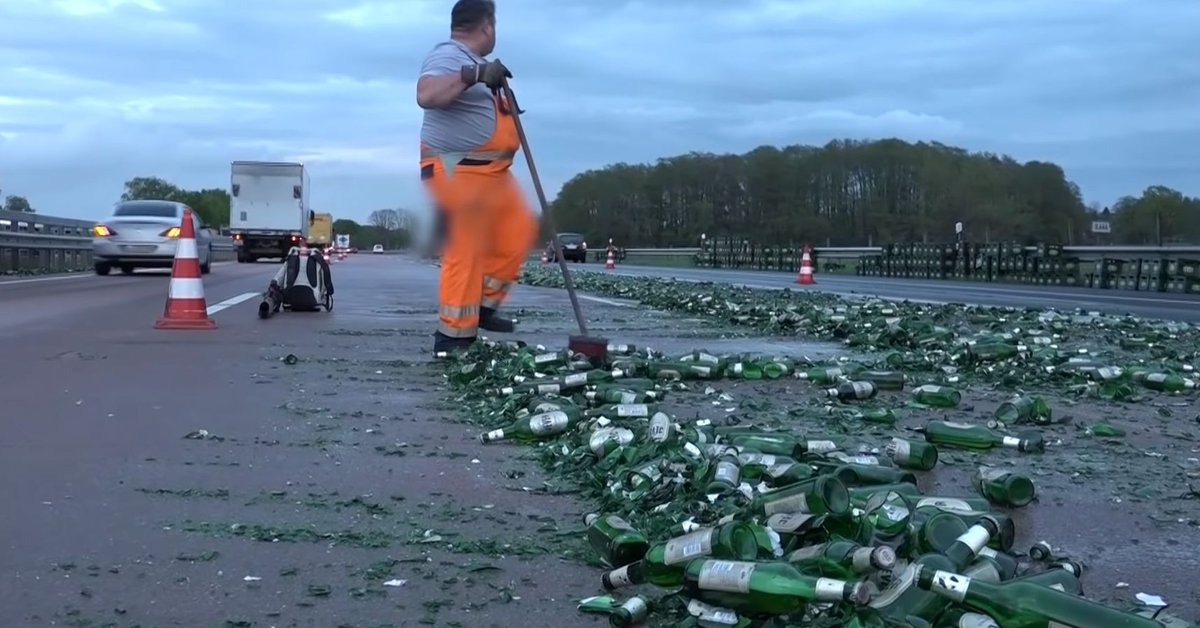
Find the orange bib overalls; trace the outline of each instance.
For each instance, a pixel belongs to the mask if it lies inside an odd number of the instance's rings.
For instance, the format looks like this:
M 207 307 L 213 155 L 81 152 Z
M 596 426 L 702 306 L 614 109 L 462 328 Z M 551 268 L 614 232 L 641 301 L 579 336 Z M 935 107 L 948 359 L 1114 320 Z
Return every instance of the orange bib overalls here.
M 480 307 L 497 308 L 506 298 L 537 235 L 538 223 L 510 169 L 520 143 L 515 123 L 501 95 L 495 94 L 496 128 L 487 142 L 466 154 L 439 154 L 421 143 L 421 176 L 435 203 L 444 214 L 446 225 L 439 290 L 439 332 L 452 338 L 472 338 L 477 335 Z

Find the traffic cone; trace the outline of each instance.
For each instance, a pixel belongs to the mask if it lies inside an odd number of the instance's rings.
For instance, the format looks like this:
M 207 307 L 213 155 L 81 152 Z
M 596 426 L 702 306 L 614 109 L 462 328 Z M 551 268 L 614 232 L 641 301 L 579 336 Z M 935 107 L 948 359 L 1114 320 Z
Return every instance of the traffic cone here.
M 810 254 L 810 248 L 806 243 L 802 250 L 801 264 L 796 282 L 797 284 L 806 285 L 816 284 L 814 277 L 812 266 L 812 260 Z
M 216 328 L 216 323 L 208 315 L 195 238 L 191 209 L 185 209 L 177 242 L 177 249 L 173 263 L 168 296 L 163 315 L 153 326 L 157 329 L 185 329 L 204 330 Z
M 615 260 L 613 248 L 609 247 L 607 253 L 605 268 L 607 270 L 615 270 Z

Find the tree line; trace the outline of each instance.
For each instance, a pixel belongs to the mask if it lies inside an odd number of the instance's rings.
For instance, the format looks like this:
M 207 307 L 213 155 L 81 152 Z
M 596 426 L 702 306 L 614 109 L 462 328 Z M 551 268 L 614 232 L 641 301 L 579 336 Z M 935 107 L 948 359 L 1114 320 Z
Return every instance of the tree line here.
M 231 197 L 227 190 L 219 188 L 208 188 L 196 190 L 185 189 L 158 177 L 136 177 L 125 182 L 121 200 L 168 200 L 185 203 L 198 213 L 203 223 L 215 229 L 223 229 L 230 224 Z M 354 247 L 370 247 L 380 243 L 389 249 L 406 247 L 411 242 L 416 223 L 412 213 L 402 209 L 381 209 L 371 212 L 365 225 L 349 219 L 334 217 L 333 228 L 335 234 L 348 234 Z M 313 208 L 319 214 L 321 209 Z
M 630 247 L 696 246 L 702 234 L 712 237 L 733 236 L 764 244 L 810 243 L 831 246 L 866 246 L 894 242 L 954 242 L 956 223 L 963 223 L 964 239 L 972 241 L 1009 241 L 1083 244 L 1200 243 L 1200 200 L 1163 186 L 1151 186 L 1138 197 L 1124 196 L 1112 208 L 1086 207 L 1079 190 L 1058 165 L 1041 161 L 1019 162 L 1008 156 L 967 150 L 942 144 L 889 139 L 874 141 L 835 140 L 823 146 L 762 146 L 742 155 L 697 152 L 659 159 L 655 164 L 620 163 L 578 174 L 563 185 L 552 207 L 560 227 L 602 242 L 611 237 L 620 245 Z M 1092 233 L 1092 224 L 1108 220 L 1111 233 Z
M 4 196 L 2 190 L 0 190 L 0 199 L 4 199 L 0 205 L 0 209 L 11 212 L 26 213 L 36 213 L 36 211 L 25 197 L 21 196 L 13 195 Z

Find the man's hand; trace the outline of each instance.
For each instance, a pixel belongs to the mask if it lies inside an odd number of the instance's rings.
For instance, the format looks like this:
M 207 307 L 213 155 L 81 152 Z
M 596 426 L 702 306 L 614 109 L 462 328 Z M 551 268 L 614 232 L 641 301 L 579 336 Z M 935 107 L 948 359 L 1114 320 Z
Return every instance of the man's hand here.
M 481 82 L 491 89 L 497 89 L 502 86 L 505 78 L 513 78 L 512 73 L 498 60 L 481 64 L 463 66 L 461 70 L 462 82 L 468 86 Z

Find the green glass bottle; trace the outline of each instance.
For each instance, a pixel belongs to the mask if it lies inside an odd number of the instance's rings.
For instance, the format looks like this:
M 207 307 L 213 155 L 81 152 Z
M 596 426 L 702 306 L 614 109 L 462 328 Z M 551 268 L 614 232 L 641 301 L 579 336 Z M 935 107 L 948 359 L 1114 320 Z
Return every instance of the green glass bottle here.
M 945 551 L 956 543 L 959 537 L 968 530 L 968 526 L 960 519 L 949 513 L 939 512 L 914 525 L 911 534 L 912 541 L 918 554 L 934 552 L 941 553 Z
M 741 472 L 737 450 L 732 447 L 726 447 L 723 452 L 716 456 L 712 467 L 711 476 L 704 492 L 709 495 L 721 495 L 729 493 L 737 489 L 741 480 Z
M 840 465 L 833 469 L 830 474 L 839 478 L 847 487 L 880 486 L 906 483 L 916 485 L 916 477 L 911 472 L 880 466 L 872 466 L 849 463 Z
M 871 590 L 862 582 L 853 583 L 835 579 L 814 577 L 803 574 L 790 564 L 781 562 L 765 563 L 710 559 L 690 561 L 684 576 L 684 591 L 689 595 L 706 602 L 739 611 L 751 611 L 758 614 L 781 615 L 801 611 L 811 602 L 848 602 L 861 606 L 869 601 Z
M 1141 382 L 1146 388 L 1157 391 L 1168 392 L 1180 392 L 1194 389 L 1198 386 L 1196 382 L 1178 375 L 1163 373 L 1148 373 Z
M 634 433 L 629 429 L 617 427 L 602 427 L 596 429 L 589 435 L 588 446 L 596 459 L 602 459 L 621 447 L 631 444 L 635 437 Z
M 927 442 L 910 441 L 894 437 L 889 443 L 885 450 L 888 456 L 901 468 L 924 471 L 931 471 L 936 467 L 938 460 L 938 450 L 934 444 Z
M 1025 423 L 1048 424 L 1052 422 L 1052 411 L 1042 398 L 1033 396 L 1014 395 L 1012 398 L 1000 404 L 994 413 L 995 419 L 1006 425 L 1012 425 Z
M 720 375 L 720 370 L 717 365 L 699 361 L 677 362 L 668 362 L 657 361 L 646 364 L 646 373 L 650 378 L 658 380 L 700 380 L 715 379 Z
M 584 398 L 591 402 L 599 404 L 642 404 L 651 403 L 662 399 L 661 392 L 619 387 L 605 387 L 584 392 Z
M 652 546 L 641 560 L 606 573 L 602 577 L 602 584 L 606 590 L 646 583 L 664 587 L 678 586 L 683 582 L 685 566 L 701 556 L 742 560 L 754 560 L 758 555 L 759 549 L 753 529 L 746 523 L 733 521 L 715 527 L 703 528 Z
M 1081 597 L 1026 581 L 1016 580 L 995 584 L 978 581 L 950 571 L 923 569 L 917 574 L 917 586 L 951 601 L 988 615 L 1006 628 L 1030 628 L 1051 626 L 1113 628 L 1162 628 L 1156 621 L 1114 609 Z
M 604 405 L 598 408 L 590 409 L 585 412 L 585 416 L 593 418 L 600 417 L 608 418 L 612 420 L 624 419 L 648 418 L 658 411 L 658 404 L 633 403 L 635 404 L 612 404 Z
M 618 515 L 601 515 L 593 513 L 585 515 L 584 519 L 587 530 L 587 536 L 590 544 L 607 564 L 614 568 L 627 565 L 643 558 L 650 547 L 644 536 Z
M 633 596 L 622 603 L 611 611 L 608 616 L 610 625 L 617 628 L 625 628 L 644 624 L 649 614 L 649 607 L 646 600 L 640 596 Z
M 725 369 L 726 376 L 732 379 L 757 380 L 762 380 L 765 376 L 764 370 L 757 364 L 751 361 L 743 362 L 740 361 L 729 364 Z
M 1015 581 L 1031 582 L 1073 595 L 1084 595 L 1080 578 L 1082 571 L 1082 566 L 1072 561 L 1064 561 L 1054 564 L 1043 571 L 1029 574 L 1013 579 Z
M 777 513 L 795 513 L 826 514 L 841 516 L 848 514 L 851 506 L 849 494 L 845 485 L 834 476 L 821 475 L 812 479 L 786 487 L 762 493 L 754 498 L 752 508 L 756 511 L 768 517 Z
M 791 434 L 783 433 L 744 433 L 728 436 L 729 444 L 748 450 L 762 453 L 789 456 L 798 460 L 808 453 L 825 453 L 839 449 L 840 444 L 833 440 L 802 440 Z
M 1016 345 L 1007 343 L 990 342 L 986 343 L 978 343 L 969 347 L 970 356 L 979 361 L 986 362 L 1004 360 L 1014 358 L 1028 349 L 1022 345 Z
M 552 438 L 567 431 L 579 423 L 583 415 L 575 408 L 565 408 L 560 410 L 536 414 L 526 418 L 520 418 L 502 428 L 493 430 L 480 434 L 480 441 L 484 444 L 504 440 L 511 440 L 531 442 Z
M 856 379 L 871 382 L 878 390 L 895 391 L 903 390 L 906 380 L 904 373 L 895 371 L 866 371 L 856 375 Z
M 1022 507 L 1033 501 L 1036 495 L 1035 487 L 1032 481 L 1028 477 L 1013 472 L 982 465 L 973 477 L 973 485 L 977 491 L 991 502 L 1000 505 L 1010 507 Z
M 877 393 L 877 389 L 874 384 L 868 381 L 847 381 L 825 390 L 825 396 L 844 401 L 872 399 Z
M 803 572 L 812 575 L 850 580 L 879 571 L 889 571 L 893 569 L 897 560 L 896 552 L 889 546 L 865 547 L 853 542 L 836 540 L 825 543 L 804 547 L 794 550 L 785 556 L 784 560 Z
M 657 412 L 649 418 L 646 432 L 646 436 L 647 440 L 653 443 L 664 443 L 669 441 L 675 432 L 675 425 L 670 416 L 662 412 Z
M 865 370 L 861 366 L 854 364 L 847 364 L 839 367 L 816 367 L 795 373 L 797 378 L 807 380 L 819 385 L 838 383 L 845 378 Z
M 1000 446 L 1015 448 L 1021 451 L 1039 453 L 1044 451 L 1044 441 L 1040 435 L 1034 432 L 1024 432 L 1021 437 L 1008 436 L 998 433 L 983 426 L 945 421 L 931 421 L 926 425 L 924 434 L 926 441 L 940 445 L 948 445 L 972 449 L 985 450 Z
M 873 455 L 861 453 L 857 454 L 849 454 L 845 452 L 836 451 L 817 456 L 813 456 L 810 461 L 812 464 L 825 466 L 836 465 L 839 463 L 846 464 L 853 464 L 868 467 L 884 467 L 891 468 L 891 464 L 889 460 L 880 458 Z
M 852 408 L 841 406 L 833 406 L 831 405 L 826 407 L 826 411 L 844 418 L 850 421 L 859 421 L 879 425 L 893 425 L 897 422 L 898 418 L 895 412 L 888 408 Z
M 916 388 L 912 391 L 913 399 L 917 402 L 927 406 L 943 408 L 949 408 L 956 407 L 961 401 L 961 393 L 953 388 L 931 384 L 926 384 Z
M 789 457 L 753 452 L 743 452 L 738 455 L 742 477 L 747 480 L 762 479 L 771 486 L 776 488 L 791 485 L 811 478 L 814 474 L 812 467 L 806 464 L 797 462 Z

